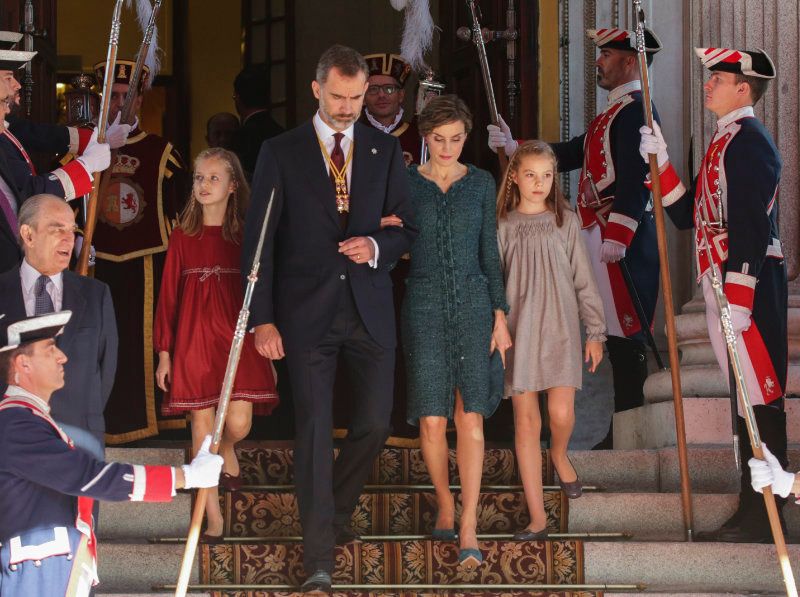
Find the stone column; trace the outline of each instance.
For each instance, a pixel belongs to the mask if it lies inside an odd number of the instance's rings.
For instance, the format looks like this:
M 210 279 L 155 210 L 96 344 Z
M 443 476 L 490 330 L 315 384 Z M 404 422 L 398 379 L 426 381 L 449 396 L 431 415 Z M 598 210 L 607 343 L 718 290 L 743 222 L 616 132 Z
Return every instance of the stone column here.
M 787 383 L 787 396 L 800 397 L 800 208 L 800 163 L 797 158 L 800 141 L 800 112 L 795 93 L 800 86 L 800 45 L 798 41 L 800 14 L 796 0 L 733 0 L 723 3 L 716 0 L 690 0 L 690 13 L 685 24 L 692 46 L 703 47 L 764 48 L 775 61 L 777 77 L 755 111 L 772 135 L 783 157 L 783 170 L 779 193 L 781 237 L 789 275 L 789 373 Z M 730 437 L 730 412 L 725 380 L 715 360 L 708 337 L 702 295 L 697 291 L 676 319 L 678 342 L 681 353 L 681 374 L 688 442 L 692 444 L 727 443 Z M 671 403 L 672 391 L 669 372 L 657 372 L 649 377 L 645 386 L 646 406 L 625 416 L 614 428 L 622 430 L 614 445 L 631 448 L 675 445 L 674 415 Z M 716 125 L 714 115 L 703 109 L 702 84 L 707 76 L 690 48 L 686 58 L 691 69 L 691 135 L 694 140 L 694 163 L 696 169 Z M 800 401 L 788 400 L 789 442 L 800 442 Z

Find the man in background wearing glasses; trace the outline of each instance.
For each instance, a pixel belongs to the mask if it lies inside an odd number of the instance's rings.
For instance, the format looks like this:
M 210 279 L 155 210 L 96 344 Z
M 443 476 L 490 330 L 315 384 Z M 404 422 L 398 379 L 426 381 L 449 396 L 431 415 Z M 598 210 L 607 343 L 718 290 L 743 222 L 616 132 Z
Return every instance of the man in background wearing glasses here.
M 364 110 L 360 122 L 392 135 L 399 139 L 407 166 L 420 163 L 421 138 L 417 128 L 415 115 L 407 121 L 403 120 L 404 113 L 403 104 L 405 97 L 404 85 L 411 71 L 411 66 L 398 55 L 379 53 L 364 56 L 369 69 L 368 87 L 364 98 Z

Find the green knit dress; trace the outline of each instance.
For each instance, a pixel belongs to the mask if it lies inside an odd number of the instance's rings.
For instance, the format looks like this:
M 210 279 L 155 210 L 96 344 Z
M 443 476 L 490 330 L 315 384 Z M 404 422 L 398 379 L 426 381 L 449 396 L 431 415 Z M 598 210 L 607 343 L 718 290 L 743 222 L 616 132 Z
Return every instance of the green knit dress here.
M 415 426 L 422 416 L 441 416 L 452 420 L 454 409 L 454 389 L 460 389 L 466 412 L 475 412 L 487 417 L 493 414 L 503 394 L 503 369 L 497 352 L 490 358 L 489 350 L 496 308 L 508 312 L 498 250 L 495 210 L 496 187 L 493 177 L 487 172 L 468 164 L 468 172 L 443 194 L 436 184 L 420 175 L 415 165 L 409 168 L 411 198 L 420 234 L 411 249 L 410 267 L 402 310 L 401 336 L 407 373 L 408 395 L 407 421 Z

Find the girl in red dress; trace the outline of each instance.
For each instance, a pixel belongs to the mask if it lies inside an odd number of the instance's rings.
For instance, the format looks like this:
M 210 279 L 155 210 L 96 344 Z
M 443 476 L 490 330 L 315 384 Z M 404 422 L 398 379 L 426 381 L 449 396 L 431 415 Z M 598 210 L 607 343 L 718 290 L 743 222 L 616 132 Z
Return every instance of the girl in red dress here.
M 240 270 L 240 243 L 249 191 L 239 160 L 232 152 L 219 148 L 202 151 L 195 160 L 192 194 L 170 238 L 154 325 L 154 344 L 160 358 L 156 374 L 158 386 L 167 393 L 161 410 L 166 415 L 190 412 L 193 452 L 197 452 L 205 435 L 211 433 L 237 318 L 244 301 Z M 256 352 L 252 334 L 246 334 L 219 452 L 225 458 L 220 484 L 230 489 L 241 487 L 239 467 L 234 448 L 236 443 L 246 437 L 250 430 L 254 403 L 259 414 L 268 414 L 278 402 L 274 370 L 271 363 Z M 212 490 L 206 502 L 207 523 L 206 540 L 223 535 L 223 521 L 216 490 Z

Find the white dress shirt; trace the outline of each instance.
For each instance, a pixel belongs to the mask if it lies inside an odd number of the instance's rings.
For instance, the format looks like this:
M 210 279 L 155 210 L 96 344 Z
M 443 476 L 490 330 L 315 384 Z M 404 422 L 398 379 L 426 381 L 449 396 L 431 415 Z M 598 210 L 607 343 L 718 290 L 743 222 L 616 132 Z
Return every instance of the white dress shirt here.
M 18 397 L 27 398 L 43 411 L 49 414 L 50 410 L 49 403 L 43 400 L 37 396 L 18 386 L 12 384 L 7 387 L 5 394 L 8 397 Z
M 28 317 L 35 316 L 35 288 L 36 282 L 41 274 L 28 263 L 26 259 L 23 259 L 20 268 L 21 285 L 26 313 Z M 62 272 L 48 277 L 49 281 L 46 286 L 46 290 L 50 296 L 53 303 L 54 310 L 58 312 L 62 310 L 63 288 L 63 279 Z
M 351 186 L 351 179 L 352 175 L 353 161 L 347 162 L 347 157 L 352 146 L 354 135 L 354 123 L 343 131 L 336 131 L 324 122 L 317 111 L 312 121 L 317 134 L 325 148 L 327 155 L 323 151 L 323 160 L 325 164 L 326 170 L 330 176 L 330 168 L 329 159 L 335 147 L 335 133 L 340 132 L 344 135 L 340 142 L 340 146 L 345 156 L 347 185 L 349 193 Z M 377 268 L 379 255 L 379 248 L 376 241 L 370 236 L 366 237 L 372 242 L 374 249 L 374 258 L 367 262 L 370 267 Z

